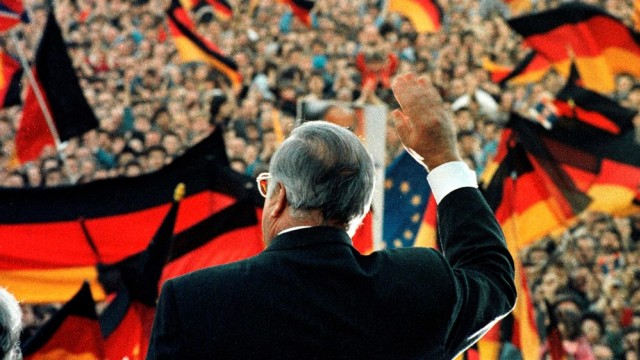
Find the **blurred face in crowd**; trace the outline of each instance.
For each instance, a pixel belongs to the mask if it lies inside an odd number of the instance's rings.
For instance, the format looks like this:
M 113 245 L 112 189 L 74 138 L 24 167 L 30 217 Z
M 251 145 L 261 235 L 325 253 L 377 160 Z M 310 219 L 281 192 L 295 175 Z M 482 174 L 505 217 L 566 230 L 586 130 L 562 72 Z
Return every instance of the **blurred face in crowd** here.
M 587 340 L 591 344 L 595 344 L 599 342 L 602 336 L 602 330 L 599 325 L 597 321 L 588 318 L 583 320 L 581 326 L 581 330 Z
M 600 247 L 602 252 L 606 254 L 612 254 L 621 251 L 621 244 L 619 236 L 615 233 L 607 230 L 608 231 L 604 231 L 600 238 Z
M 576 259 L 578 263 L 583 265 L 594 264 L 596 257 L 596 243 L 594 239 L 590 237 L 581 237 L 576 240 Z

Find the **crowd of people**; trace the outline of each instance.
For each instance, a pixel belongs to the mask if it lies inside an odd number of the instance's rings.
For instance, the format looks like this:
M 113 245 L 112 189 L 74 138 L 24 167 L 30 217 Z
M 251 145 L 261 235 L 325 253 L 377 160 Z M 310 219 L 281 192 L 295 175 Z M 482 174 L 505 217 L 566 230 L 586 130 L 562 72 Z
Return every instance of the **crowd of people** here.
M 510 11 L 500 0 L 439 0 L 444 16 L 442 29 L 435 33 L 416 33 L 408 19 L 380 8 L 381 1 L 321 0 L 315 4 L 310 28 L 294 17 L 286 5 L 276 0 L 255 2 L 229 1 L 235 10 L 232 19 L 221 20 L 208 5 L 196 8 L 191 12 L 199 33 L 214 43 L 236 63 L 243 79 L 242 87 L 233 87 L 223 75 L 205 63 L 182 63 L 167 27 L 165 10 L 169 0 L 59 0 L 54 9 L 87 100 L 99 120 L 99 127 L 56 148 L 46 148 L 39 160 L 13 167 L 14 139 L 21 112 L 20 106 L 0 110 L 0 186 L 30 188 L 78 184 L 118 176 L 135 176 L 157 170 L 214 131 L 223 131 L 230 163 L 235 170 L 254 177 L 265 169 L 281 140 L 295 127 L 298 100 L 334 100 L 346 103 L 388 105 L 390 112 L 397 106 L 390 90 L 391 78 L 408 70 L 427 74 L 451 108 L 461 154 L 478 176 L 494 153 L 503 127 L 512 111 L 526 113 L 545 96 L 556 93 L 564 84 L 564 78 L 551 72 L 540 83 L 503 89 L 491 81 L 489 72 L 482 67 L 482 58 L 491 57 L 498 63 L 514 66 L 523 55 L 520 39 L 505 23 Z M 557 314 L 567 346 L 577 359 L 638 359 L 640 333 L 640 214 L 620 217 L 588 213 L 561 237 L 543 239 L 521 254 L 535 305 L 539 332 L 544 336 L 550 303 Z M 19 44 L 4 38 L 4 49 L 13 53 L 19 45 L 31 59 L 49 10 L 44 0 L 26 0 L 31 20 L 18 28 Z M 629 95 L 640 87 L 639 81 L 622 74 L 612 97 L 628 108 L 640 109 L 640 97 Z M 588 0 L 630 24 L 633 6 L 629 0 Z M 388 163 L 403 150 L 390 121 L 386 141 Z M 33 328 L 46 317 L 28 306 L 27 327 Z M 533 1 L 536 11 L 559 5 L 559 0 Z

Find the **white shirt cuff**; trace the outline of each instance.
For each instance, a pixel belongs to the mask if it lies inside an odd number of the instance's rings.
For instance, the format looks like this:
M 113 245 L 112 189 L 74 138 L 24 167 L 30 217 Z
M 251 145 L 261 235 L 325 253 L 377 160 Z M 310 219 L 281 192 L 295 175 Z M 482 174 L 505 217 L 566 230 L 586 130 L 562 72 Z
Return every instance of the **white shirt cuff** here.
M 437 204 L 439 204 L 442 199 L 451 192 L 463 187 L 470 187 L 477 188 L 478 185 L 476 173 L 470 169 L 466 163 L 462 161 L 453 161 L 438 166 L 430 171 L 427 177 L 428 182 Z

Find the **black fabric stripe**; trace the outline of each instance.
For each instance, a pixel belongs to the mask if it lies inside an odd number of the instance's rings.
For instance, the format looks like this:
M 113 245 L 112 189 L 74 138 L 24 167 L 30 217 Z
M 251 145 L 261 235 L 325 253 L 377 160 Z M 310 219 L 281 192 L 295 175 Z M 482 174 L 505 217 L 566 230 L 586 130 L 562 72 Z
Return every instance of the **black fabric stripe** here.
M 591 203 L 591 198 L 579 190 L 574 182 L 560 166 L 557 160 L 535 133 L 532 133 L 526 125 L 527 120 L 513 114 L 508 126 L 514 130 L 517 134 L 519 141 L 530 155 L 532 154 L 543 169 L 547 176 L 551 179 L 558 190 L 562 192 L 565 201 L 571 206 L 573 213 L 578 213 L 584 210 Z
M 608 98 L 597 93 L 578 86 L 570 81 L 556 96 L 556 98 L 567 102 L 573 100 L 577 106 L 585 110 L 597 112 L 613 122 L 619 127 L 622 133 L 632 130 L 634 127 L 632 120 L 638 112 L 624 107 Z M 581 126 L 581 131 L 595 131 L 597 135 L 605 131 L 588 125 Z
M 21 68 L 15 72 L 12 77 L 2 105 L 2 107 L 7 107 L 15 105 L 18 105 L 22 103 L 21 94 L 21 80 L 24 70 Z
M 232 60 L 230 58 L 226 57 L 210 48 L 203 42 L 189 29 L 183 24 L 179 20 L 174 13 L 177 9 L 175 6 L 171 6 L 167 13 L 169 19 L 178 29 L 180 33 L 209 55 L 226 66 L 235 71 L 238 71 L 238 67 L 236 63 Z
M 610 18 L 618 22 L 619 20 L 600 9 L 592 6 L 577 2 L 571 2 L 554 9 L 538 13 L 525 15 L 520 17 L 509 19 L 507 22 L 511 28 L 517 32 L 525 38 L 532 35 L 543 34 L 564 25 L 576 24 L 587 21 L 595 17 L 600 16 Z
M 531 51 L 531 52 L 527 54 L 523 60 L 512 70 L 513 71 L 506 76 L 499 84 L 502 86 L 506 85 L 508 81 L 522 74 L 536 56 L 536 52 L 535 51 Z
M 549 131 L 537 123 L 523 119 L 522 121 L 518 121 L 517 126 L 521 127 L 521 131 L 526 131 L 535 134 L 542 139 L 546 138 L 551 139 L 568 146 L 595 156 L 601 159 L 605 158 L 625 164 L 640 167 L 640 145 L 635 142 L 635 135 L 634 131 L 628 131 L 618 136 L 602 132 L 596 137 L 591 132 L 581 131 L 579 127 L 568 128 L 566 123 L 559 122 Z
M 257 224 L 258 221 L 255 210 L 255 204 L 251 201 L 241 200 L 217 213 L 212 215 L 191 227 L 174 236 L 172 250 L 168 261 L 173 261 L 213 240 L 223 234 L 233 230 Z
M 125 290 L 121 290 L 117 295 L 113 301 L 105 308 L 100 316 L 99 321 L 102 334 L 105 339 L 109 337 L 118 327 L 124 318 L 131 304 L 131 299 L 129 293 Z
M 178 183 L 183 182 L 186 186 L 186 197 L 208 190 L 239 198 L 250 197 L 255 200 L 259 198 L 253 179 L 235 172 L 226 166 L 227 160 L 221 131 L 218 130 L 168 165 L 156 172 L 132 178 L 121 177 L 97 181 L 86 184 L 48 188 L 24 189 L 0 188 L 0 224 L 11 224 L 65 221 L 77 221 L 81 218 L 88 219 L 104 217 L 129 213 L 169 203 L 172 199 L 174 189 Z
M 292 0 L 292 4 L 308 12 L 314 7 L 315 3 L 315 1 L 303 0 Z

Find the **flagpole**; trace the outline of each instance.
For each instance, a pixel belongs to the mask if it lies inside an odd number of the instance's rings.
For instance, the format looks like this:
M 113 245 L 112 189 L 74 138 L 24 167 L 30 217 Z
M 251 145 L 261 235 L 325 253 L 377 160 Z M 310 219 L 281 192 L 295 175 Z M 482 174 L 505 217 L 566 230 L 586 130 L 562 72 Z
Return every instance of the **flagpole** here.
M 47 106 L 43 95 L 30 67 L 25 55 L 20 45 L 16 34 L 14 30 L 10 30 L 10 34 L 11 38 L 16 48 L 19 60 L 23 68 L 29 82 L 33 90 L 39 105 L 42 111 L 49 129 L 56 145 L 56 150 L 59 151 L 61 147 L 61 143 L 59 135 L 51 114 Z

